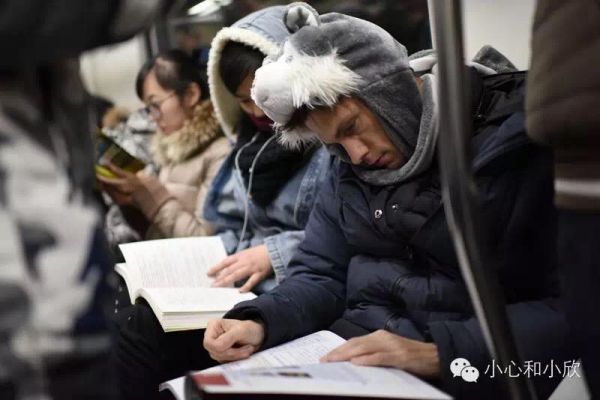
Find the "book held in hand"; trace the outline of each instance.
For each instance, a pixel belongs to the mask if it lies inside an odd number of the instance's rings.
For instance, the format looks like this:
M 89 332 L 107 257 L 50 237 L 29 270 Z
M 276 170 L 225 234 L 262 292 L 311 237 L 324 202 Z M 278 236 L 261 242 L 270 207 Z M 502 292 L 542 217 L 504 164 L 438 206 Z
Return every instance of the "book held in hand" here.
M 130 154 L 110 138 L 101 132 L 96 135 L 96 141 L 95 145 L 96 149 L 96 156 L 95 171 L 97 175 L 108 177 L 116 177 L 107 166 L 112 164 L 128 172 L 135 173 L 143 169 L 145 165 L 142 161 Z
M 320 358 L 344 343 L 344 339 L 329 331 L 320 331 L 255 354 L 246 359 L 191 373 L 186 376 L 168 381 L 160 385 L 160 390 L 170 390 L 177 400 L 208 399 L 250 399 L 279 398 L 306 399 L 325 398 L 341 398 L 436 399 L 450 399 L 450 397 L 427 383 L 401 370 L 387 368 L 355 366 L 349 363 L 319 363 Z
M 126 262 L 115 266 L 116 272 L 120 274 L 126 282 L 130 299 L 133 304 L 143 298 L 152 309 L 165 332 L 206 328 L 208 321 L 221 317 L 237 303 L 257 297 L 251 293 L 241 293 L 235 288 L 212 288 L 213 279 L 207 276 L 207 270 L 226 257 L 226 252 L 220 237 L 215 236 L 166 239 L 145 241 L 119 245 Z

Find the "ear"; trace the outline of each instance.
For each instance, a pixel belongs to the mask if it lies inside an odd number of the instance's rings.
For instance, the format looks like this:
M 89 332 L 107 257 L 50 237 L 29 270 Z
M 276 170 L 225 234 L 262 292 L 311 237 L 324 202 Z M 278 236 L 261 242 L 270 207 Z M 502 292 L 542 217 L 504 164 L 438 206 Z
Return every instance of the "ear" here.
M 288 5 L 284 15 L 284 22 L 288 30 L 292 33 L 296 32 L 304 26 L 320 26 L 319 14 L 313 7 L 303 2 L 296 2 Z
M 195 106 L 199 102 L 201 98 L 201 90 L 199 86 L 196 82 L 189 83 L 189 85 L 185 93 L 183 101 L 186 107 L 191 108 Z

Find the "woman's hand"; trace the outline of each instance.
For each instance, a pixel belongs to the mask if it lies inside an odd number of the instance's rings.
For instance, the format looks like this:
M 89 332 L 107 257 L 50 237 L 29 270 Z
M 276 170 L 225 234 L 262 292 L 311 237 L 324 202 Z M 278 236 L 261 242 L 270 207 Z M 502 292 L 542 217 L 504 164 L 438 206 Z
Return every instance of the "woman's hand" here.
M 214 287 L 221 287 L 230 285 L 237 281 L 248 278 L 245 284 L 240 288 L 240 292 L 247 292 L 272 273 L 271 263 L 266 245 L 260 245 L 249 249 L 244 250 L 230 256 L 211 268 L 208 272 L 208 277 L 215 277 Z
M 101 182 L 102 188 L 113 200 L 117 204 L 121 206 L 133 206 L 138 207 L 135 199 L 133 195 L 134 193 L 143 189 L 158 178 L 148 175 L 141 171 L 136 174 L 130 173 L 111 164 L 106 167 L 117 176 L 115 178 L 111 178 L 97 175 L 97 179 Z
M 362 365 L 395 367 L 425 378 L 436 378 L 440 376 L 440 362 L 437 347 L 434 343 L 427 343 L 408 339 L 384 330 L 379 330 L 373 333 L 360 337 L 352 338 L 344 344 L 333 350 L 321 359 L 322 362 L 332 362 L 349 361 L 355 364 Z

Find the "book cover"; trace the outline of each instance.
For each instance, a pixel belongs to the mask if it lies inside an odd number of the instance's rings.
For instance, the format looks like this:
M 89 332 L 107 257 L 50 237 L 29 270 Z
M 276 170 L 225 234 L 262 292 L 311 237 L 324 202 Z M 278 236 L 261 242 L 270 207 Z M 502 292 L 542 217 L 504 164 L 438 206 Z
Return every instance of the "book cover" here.
M 112 164 L 128 172 L 135 173 L 143 169 L 145 165 L 142 161 L 130 154 L 110 138 L 99 131 L 96 136 L 95 147 L 96 154 L 95 171 L 97 175 L 108 177 L 116 177 L 107 166 Z
M 184 383 L 184 397 L 190 399 L 197 395 L 204 399 L 257 399 L 267 398 L 320 399 L 348 399 L 352 398 L 371 399 L 402 399 L 447 400 L 451 397 L 413 375 L 399 369 L 379 367 L 360 366 L 347 362 L 339 363 L 321 363 L 309 365 L 232 370 L 213 373 L 200 373 L 188 374 Z

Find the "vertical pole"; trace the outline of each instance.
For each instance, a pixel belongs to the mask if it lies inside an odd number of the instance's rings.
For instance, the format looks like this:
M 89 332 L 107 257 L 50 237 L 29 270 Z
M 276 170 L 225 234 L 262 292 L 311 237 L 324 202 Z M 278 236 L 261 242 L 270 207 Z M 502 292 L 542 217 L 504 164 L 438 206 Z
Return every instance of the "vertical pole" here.
M 472 171 L 472 160 L 468 150 L 472 131 L 472 125 L 469 113 L 462 38 L 461 0 L 429 0 L 438 59 L 439 75 L 439 109 L 440 121 L 439 126 L 443 128 L 439 140 L 439 151 L 445 210 L 462 274 L 465 282 L 488 348 L 491 354 L 500 365 L 509 366 L 512 361 L 521 364 L 506 312 L 506 304 L 496 275 L 491 265 L 485 263 L 488 254 L 485 244 L 485 229 L 480 225 L 482 220 L 477 199 L 477 190 Z M 501 374 L 512 400 L 536 399 L 532 384 L 523 375 L 515 379 Z

